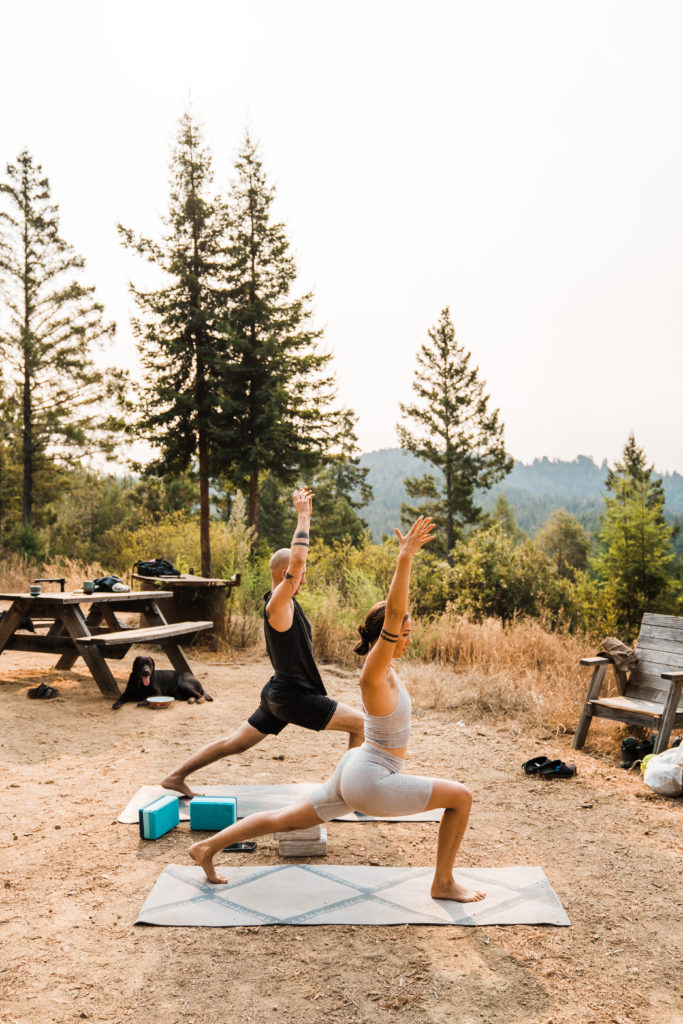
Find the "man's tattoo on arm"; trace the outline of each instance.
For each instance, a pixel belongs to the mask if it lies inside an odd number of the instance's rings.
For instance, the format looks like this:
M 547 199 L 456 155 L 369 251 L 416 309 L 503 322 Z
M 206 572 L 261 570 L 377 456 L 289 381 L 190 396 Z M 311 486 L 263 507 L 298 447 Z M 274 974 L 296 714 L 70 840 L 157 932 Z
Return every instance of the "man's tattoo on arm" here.
M 309 535 L 308 531 L 304 530 L 299 530 L 295 533 L 292 546 L 309 546 Z
M 296 585 L 299 577 L 285 571 L 284 582 L 289 585 L 293 593 L 295 591 Z

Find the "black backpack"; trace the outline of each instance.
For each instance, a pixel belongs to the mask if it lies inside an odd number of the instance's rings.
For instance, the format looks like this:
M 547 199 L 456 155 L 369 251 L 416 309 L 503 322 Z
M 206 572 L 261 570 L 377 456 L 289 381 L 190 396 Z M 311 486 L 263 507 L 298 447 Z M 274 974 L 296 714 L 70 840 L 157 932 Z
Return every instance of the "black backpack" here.
M 181 575 L 180 571 L 173 566 L 169 561 L 159 558 L 151 560 L 135 562 L 133 567 L 139 576 L 156 577 L 172 576 L 177 577 Z

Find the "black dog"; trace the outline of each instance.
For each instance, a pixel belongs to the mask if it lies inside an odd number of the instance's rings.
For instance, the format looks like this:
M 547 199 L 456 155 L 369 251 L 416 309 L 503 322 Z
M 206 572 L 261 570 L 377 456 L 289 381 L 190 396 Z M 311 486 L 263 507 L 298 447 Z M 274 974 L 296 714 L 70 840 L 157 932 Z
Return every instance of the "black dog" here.
M 204 690 L 201 684 L 193 675 L 186 673 L 179 673 L 172 670 L 156 670 L 153 658 L 146 656 L 139 656 L 134 659 L 132 670 L 125 691 L 112 706 L 112 710 L 118 710 L 124 703 L 131 702 L 143 703 L 150 696 L 169 696 L 192 703 L 214 700 Z

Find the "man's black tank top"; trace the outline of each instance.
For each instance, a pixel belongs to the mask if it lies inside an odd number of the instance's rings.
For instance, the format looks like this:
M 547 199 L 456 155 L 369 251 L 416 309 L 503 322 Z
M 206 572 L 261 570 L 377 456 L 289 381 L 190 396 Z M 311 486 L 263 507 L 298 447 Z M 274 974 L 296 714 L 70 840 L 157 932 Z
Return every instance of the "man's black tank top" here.
M 264 594 L 264 631 L 267 652 L 274 670 L 273 680 L 277 682 L 292 683 L 309 691 L 325 695 L 326 691 L 314 659 L 311 626 L 297 601 L 293 598 L 294 612 L 292 626 L 285 632 L 275 630 L 269 623 L 265 608 L 272 592 Z

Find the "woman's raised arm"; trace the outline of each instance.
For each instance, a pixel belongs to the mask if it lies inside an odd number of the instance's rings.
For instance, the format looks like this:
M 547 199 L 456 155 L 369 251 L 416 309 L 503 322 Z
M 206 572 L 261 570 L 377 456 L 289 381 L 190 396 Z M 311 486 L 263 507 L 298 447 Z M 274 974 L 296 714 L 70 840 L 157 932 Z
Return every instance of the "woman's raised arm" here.
M 433 538 L 434 522 L 428 517 L 420 516 L 405 536 L 395 527 L 395 532 L 399 541 L 399 550 L 396 567 L 387 599 L 383 628 L 377 641 L 369 652 L 361 674 L 361 682 L 371 685 L 382 680 L 392 659 L 395 647 L 407 610 L 412 560 L 416 552 Z

